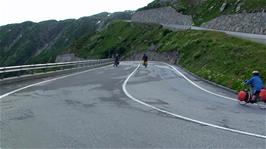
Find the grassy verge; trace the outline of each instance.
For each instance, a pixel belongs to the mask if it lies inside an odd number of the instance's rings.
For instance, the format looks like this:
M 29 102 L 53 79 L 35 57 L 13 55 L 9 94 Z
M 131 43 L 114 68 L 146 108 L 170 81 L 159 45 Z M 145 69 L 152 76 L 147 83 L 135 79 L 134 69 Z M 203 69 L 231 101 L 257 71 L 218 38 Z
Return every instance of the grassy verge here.
M 113 54 L 118 53 L 126 55 L 130 53 L 130 51 L 143 51 L 147 49 L 150 45 L 150 44 L 154 42 L 158 42 L 162 36 L 162 32 L 161 26 L 157 25 L 152 25 L 134 24 L 123 22 L 117 21 L 109 26 L 108 29 L 98 33 L 93 36 L 88 36 L 79 40 L 72 45 L 69 49 L 69 51 L 77 54 L 77 56 L 84 58 L 105 58 Z
M 174 32 L 163 29 L 159 26 L 155 25 L 148 25 L 127 23 L 118 21 L 110 25 L 107 29 L 102 32 L 100 32 L 91 37 L 86 37 L 80 40 L 70 47 L 68 51 L 76 53 L 79 56 L 85 58 L 90 58 L 94 57 L 101 58 L 107 57 L 109 54 L 118 53 L 128 56 L 132 53 L 135 53 L 139 51 L 144 51 L 152 45 L 156 45 L 157 49 L 157 52 L 176 51 L 180 52 L 180 57 L 179 64 L 190 71 L 202 77 L 236 90 L 243 89 L 242 81 L 249 78 L 252 70 L 259 70 L 266 78 L 266 47 L 265 45 L 229 36 L 223 33 L 204 31 L 186 31 Z

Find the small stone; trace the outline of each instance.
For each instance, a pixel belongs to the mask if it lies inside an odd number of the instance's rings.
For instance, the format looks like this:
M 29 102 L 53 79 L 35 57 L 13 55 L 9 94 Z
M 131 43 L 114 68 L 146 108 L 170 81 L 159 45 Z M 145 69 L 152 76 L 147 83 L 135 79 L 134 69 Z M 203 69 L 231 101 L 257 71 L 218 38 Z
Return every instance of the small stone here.
M 223 4 L 220 9 L 220 12 L 223 12 L 227 5 L 227 3 L 223 3 Z
M 241 4 L 238 4 L 236 10 L 236 12 L 239 12 L 241 9 Z
M 210 11 L 211 10 L 215 7 L 213 6 L 211 6 L 208 10 Z

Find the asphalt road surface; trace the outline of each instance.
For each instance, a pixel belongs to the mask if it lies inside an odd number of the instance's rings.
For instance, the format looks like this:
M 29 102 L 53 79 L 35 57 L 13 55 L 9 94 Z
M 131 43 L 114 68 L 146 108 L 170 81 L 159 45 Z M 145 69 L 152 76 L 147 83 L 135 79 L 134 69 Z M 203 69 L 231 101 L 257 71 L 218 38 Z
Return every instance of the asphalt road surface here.
M 0 123 L 1 137 L 1 148 L 123 148 L 266 148 L 266 111 L 260 109 L 255 105 L 248 105 L 244 106 L 239 104 L 235 101 L 216 96 L 201 90 L 197 87 L 189 82 L 167 65 L 163 63 L 155 62 L 149 64 L 148 68 L 140 67 L 137 70 L 138 62 L 124 62 L 117 68 L 109 66 L 91 70 L 81 73 L 35 85 L 6 96 L 5 94 L 33 83 L 39 82 L 44 80 L 35 80 L 31 82 L 1 86 L 0 88 L 2 96 L 0 96 L 1 119 Z M 211 85 L 194 78 L 180 69 L 176 67 L 192 81 L 211 92 L 234 98 L 236 95 L 220 88 Z M 162 110 L 194 120 L 206 123 L 207 124 L 200 124 L 189 120 L 185 120 L 150 107 L 155 107 Z M 217 126 L 227 129 L 241 131 L 240 133 L 225 130 L 214 127 Z M 242 133 L 250 133 L 251 135 Z M 136 70 L 134 74 L 131 73 Z

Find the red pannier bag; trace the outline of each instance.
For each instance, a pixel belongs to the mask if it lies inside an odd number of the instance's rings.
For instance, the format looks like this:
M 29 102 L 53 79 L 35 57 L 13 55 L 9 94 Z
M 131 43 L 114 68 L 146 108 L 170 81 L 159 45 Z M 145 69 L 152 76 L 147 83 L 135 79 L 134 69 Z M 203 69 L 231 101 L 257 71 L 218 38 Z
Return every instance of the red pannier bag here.
M 261 100 L 265 101 L 266 103 L 266 89 L 265 88 L 261 90 L 259 95 Z
M 238 95 L 238 99 L 241 101 L 246 101 L 248 97 L 248 93 L 244 91 L 240 91 Z

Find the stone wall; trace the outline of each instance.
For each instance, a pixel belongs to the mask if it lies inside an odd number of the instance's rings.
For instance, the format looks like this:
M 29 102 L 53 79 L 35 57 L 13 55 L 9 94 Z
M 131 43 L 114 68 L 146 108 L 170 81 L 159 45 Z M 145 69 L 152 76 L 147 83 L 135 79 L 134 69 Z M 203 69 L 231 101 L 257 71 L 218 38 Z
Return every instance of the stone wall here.
M 180 0 L 159 0 L 160 3 L 165 3 L 169 2 L 173 3 L 178 1 Z
M 158 45 L 152 44 L 151 44 L 149 48 L 148 47 L 146 51 L 138 52 L 140 51 L 133 51 L 126 56 L 125 60 L 128 60 L 133 61 L 131 60 L 138 61 L 142 61 L 142 58 L 145 53 L 148 57 L 149 61 L 161 61 L 173 64 L 176 64 L 178 62 L 179 58 L 179 51 L 177 48 L 175 51 L 161 52 L 158 51 Z
M 193 21 L 191 16 L 183 15 L 179 13 L 174 9 L 170 7 L 164 7 L 162 8 L 153 9 L 147 10 L 139 11 L 135 13 L 132 17 L 132 21 L 134 22 L 147 23 L 166 24 L 170 24 L 185 25 L 191 25 Z
M 240 32 L 258 34 L 262 34 L 266 35 L 266 13 L 264 12 L 260 12 L 262 13 L 243 13 L 231 15 L 224 15 L 216 18 L 208 22 L 203 24 L 201 27 L 214 29 L 230 31 Z
M 197 5 L 207 0 L 186 0 L 187 3 L 193 5 Z M 163 4 L 166 3 L 177 3 L 181 1 L 182 0 L 159 0 L 159 3 Z
M 61 54 L 63 55 L 58 55 L 56 58 L 55 62 L 65 62 L 76 61 L 80 61 L 85 59 L 80 58 L 75 56 L 75 54 Z
M 148 56 L 149 61 L 161 61 L 166 62 L 172 64 L 176 64 L 178 61 L 178 52 L 161 52 L 161 53 L 154 51 L 145 51 L 147 52 L 141 52 L 132 54 L 124 60 L 135 61 L 142 61 L 142 56 L 143 58 L 144 53 Z

